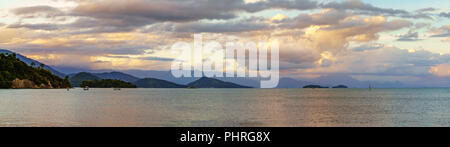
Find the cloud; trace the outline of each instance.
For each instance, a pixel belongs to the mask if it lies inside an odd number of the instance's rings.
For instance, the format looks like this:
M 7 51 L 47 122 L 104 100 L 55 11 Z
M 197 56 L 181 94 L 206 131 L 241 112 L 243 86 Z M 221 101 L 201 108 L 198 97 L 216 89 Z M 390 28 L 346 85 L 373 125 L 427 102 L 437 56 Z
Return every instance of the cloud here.
M 332 2 L 324 4 L 321 4 L 321 7 L 324 8 L 333 8 L 339 10 L 358 10 L 363 11 L 380 14 L 394 14 L 392 15 L 399 14 L 408 14 L 408 12 L 404 10 L 395 9 L 391 9 L 383 8 L 376 7 L 370 4 L 364 3 L 360 0 L 347 0 L 343 2 Z
M 297 74 L 326 74 L 339 73 L 351 75 L 380 76 L 392 76 L 399 77 L 403 76 L 420 77 L 424 77 L 434 75 L 430 70 L 433 67 L 442 64 L 450 63 L 450 59 L 438 54 L 423 50 L 408 50 L 385 46 L 378 49 L 360 49 L 365 50 L 351 53 L 334 56 L 333 62 L 331 66 L 324 66 L 302 69 L 297 69 Z
M 431 14 L 424 13 L 431 10 L 430 8 L 428 9 L 424 9 L 423 11 L 409 12 L 405 10 L 398 9 L 384 8 L 377 7 L 359 0 L 347 0 L 345 1 L 339 2 L 335 2 L 323 3 L 319 4 L 319 7 L 324 8 L 331 8 L 339 10 L 352 10 L 356 14 L 374 16 L 380 15 L 389 16 L 395 16 L 407 18 L 411 18 L 418 19 L 416 18 L 430 19 L 434 19 L 430 16 Z
M 41 16 L 45 17 L 50 18 L 58 16 L 62 16 L 65 15 L 64 12 L 57 8 L 49 6 L 47 6 L 41 5 L 43 6 L 38 6 L 24 7 L 16 8 L 12 10 L 12 14 L 13 13 L 16 15 L 21 16 L 27 18 L 32 18 Z
M 173 27 L 173 31 L 177 32 L 181 32 L 206 33 L 218 33 L 239 32 L 244 32 L 262 30 L 270 29 L 271 28 L 268 23 L 264 23 L 265 19 L 253 17 L 251 18 L 235 21 L 231 21 L 220 23 L 210 23 L 198 22 L 186 23 L 176 24 L 171 27 Z
M 156 28 L 174 32 L 192 32 L 197 33 L 201 32 L 212 33 L 226 33 L 239 32 L 258 31 L 271 30 L 279 28 L 282 29 L 302 29 L 308 27 L 312 25 L 333 25 L 338 23 L 345 18 L 351 16 L 351 14 L 344 11 L 340 11 L 332 9 L 328 9 L 318 13 L 308 14 L 301 14 L 293 18 L 288 18 L 285 16 L 276 16 L 270 19 L 266 19 L 261 17 L 253 17 L 236 20 L 232 20 L 224 22 L 203 22 L 199 21 L 195 22 L 177 23 L 163 23 L 159 25 L 155 25 L 150 28 L 152 31 Z M 282 17 L 284 18 L 277 18 Z
M 73 34 L 85 34 L 106 33 L 128 32 L 132 32 L 138 28 L 148 24 L 147 20 L 143 20 L 136 18 L 129 17 L 121 20 L 104 20 L 92 18 L 80 18 L 75 21 L 75 22 L 65 25 L 61 26 L 63 27 L 71 29 Z
M 450 33 L 444 33 L 442 34 L 433 35 L 430 37 L 450 37 Z
M 306 15 L 302 14 L 292 19 L 284 19 L 281 21 L 277 22 L 279 26 L 282 26 L 289 31 L 295 30 L 295 25 L 299 28 L 304 28 L 302 34 L 295 36 L 271 36 L 281 42 L 280 45 L 280 54 L 282 66 L 285 70 L 314 68 L 319 67 L 333 66 L 336 62 L 340 62 L 335 57 L 345 54 L 354 54 L 351 52 L 364 52 L 372 50 L 378 50 L 386 47 L 382 44 L 374 43 L 368 43 L 379 39 L 379 33 L 393 31 L 413 26 L 413 23 L 409 21 L 397 19 L 388 21 L 386 17 L 380 16 L 373 16 L 365 17 L 357 16 L 341 11 L 331 9 L 323 12 Z M 348 49 L 351 43 L 367 43 L 361 46 Z M 308 21 L 294 25 L 289 25 L 293 22 L 303 22 L 298 18 L 303 18 Z
M 333 9 L 328 9 L 319 13 L 307 14 L 300 14 L 294 18 L 290 19 L 285 19 L 275 23 L 280 23 L 280 27 L 289 28 L 304 28 L 308 27 L 312 25 L 330 25 L 337 24 L 342 20 L 347 17 L 351 16 L 351 14 L 344 11 L 341 11 Z
M 428 27 L 432 24 L 428 23 L 418 22 L 420 23 L 416 23 L 414 28 L 412 29 L 416 30 L 426 27 Z
M 62 65 L 87 66 L 94 68 L 154 68 L 168 69 L 167 62 L 172 60 L 167 52 L 174 41 L 192 41 L 192 33 L 201 33 L 213 36 L 206 38 L 223 42 L 235 39 L 254 41 L 267 41 L 276 40 L 280 42 L 281 70 L 299 74 L 346 73 L 358 75 L 421 76 L 430 74 L 430 68 L 450 62 L 444 56 L 424 51 L 404 50 L 376 42 L 381 38 L 384 42 L 397 41 L 419 41 L 425 29 L 435 22 L 429 20 L 413 24 L 411 18 L 428 18 L 437 14 L 436 9 L 428 8 L 410 12 L 403 10 L 377 7 L 359 0 L 353 0 L 329 2 L 304 0 L 255 0 L 250 2 L 242 0 L 120 0 L 70 0 L 76 2 L 74 7 L 61 7 L 43 6 L 23 7 L 11 10 L 20 21 L 11 23 L 0 29 L 0 43 L 1 47 L 14 48 L 27 55 L 40 55 L 45 62 Z M 441 27 L 430 32 L 430 37 L 449 37 L 448 27 Z M 399 30 L 405 32 L 395 38 L 384 33 Z M 65 22 L 52 18 L 66 18 Z M 24 19 L 34 17 L 38 21 Z M 152 54 L 156 51 L 161 51 L 161 54 Z M 307 11 L 290 11 L 292 10 L 309 10 Z M 441 17 L 446 17 L 444 12 Z
M 53 30 L 57 30 L 59 29 L 58 25 L 47 23 L 45 24 L 14 24 L 8 25 L 8 28 L 25 28 L 33 30 L 45 30 L 49 31 Z
M 117 20 L 130 18 L 130 20 L 139 19 L 143 19 L 148 22 L 161 21 L 169 21 L 180 22 L 193 21 L 203 19 L 230 19 L 236 17 L 232 10 L 236 8 L 235 7 L 243 4 L 243 2 L 239 0 L 224 1 L 218 0 L 129 0 L 125 1 L 119 0 L 94 0 L 86 3 L 82 3 L 75 8 L 73 12 L 75 15 L 91 17 L 104 20 Z
M 349 41 L 360 42 L 366 42 L 378 39 L 378 33 L 383 32 L 387 32 L 392 31 L 411 26 L 412 24 L 411 22 L 404 20 L 397 20 L 387 21 L 386 17 L 378 16 L 374 17 L 363 18 L 359 17 L 353 17 L 340 22 L 339 24 L 326 27 L 319 27 L 319 29 L 313 30 L 309 33 L 307 32 L 305 37 L 311 40 L 312 47 L 322 51 L 330 51 L 333 53 L 337 53 L 347 48 Z
M 308 0 L 264 0 L 262 1 L 246 4 L 247 5 L 243 6 L 244 10 L 245 10 L 249 12 L 256 12 L 268 9 L 285 9 L 304 10 L 314 9 L 318 8 L 318 6 L 317 2 Z
M 65 13 L 57 8 L 49 6 L 43 6 L 23 7 L 12 10 L 17 15 L 33 15 L 43 13 L 47 17 L 64 16 L 77 19 L 73 23 L 55 26 L 51 26 L 47 24 L 25 24 L 10 26 L 16 28 L 21 27 L 40 30 L 49 30 L 57 28 L 72 30 L 72 32 L 81 34 L 92 33 L 125 32 L 134 31 L 153 24 L 172 23 L 173 30 L 183 32 L 237 32 L 263 30 L 268 28 L 267 24 L 251 21 L 247 24 L 241 18 L 241 22 L 234 20 L 245 12 L 252 13 L 271 9 L 308 10 L 313 9 L 330 8 L 320 14 L 302 14 L 291 20 L 287 23 L 283 23 L 282 27 L 299 28 L 303 28 L 313 25 L 321 25 L 334 24 L 352 14 L 346 10 L 356 10 L 379 14 L 407 14 L 408 12 L 401 10 L 380 8 L 364 3 L 359 0 L 350 0 L 340 3 L 336 2 L 332 2 L 324 4 L 319 4 L 315 1 L 305 0 L 266 0 L 247 3 L 243 0 L 230 0 L 226 1 L 220 0 L 129 0 L 125 1 L 119 0 L 93 0 L 81 1 L 76 0 L 78 5 Z M 222 22 L 206 22 L 201 20 L 222 20 Z
M 160 37 L 154 35 L 130 33 L 119 33 L 97 34 L 63 34 L 44 35 L 24 36 L 15 37 L 17 36 L 8 36 L 13 38 L 12 39 L 21 37 L 20 42 L 12 44 L 5 44 L 2 46 L 6 47 L 20 49 L 21 53 L 28 54 L 26 53 L 35 54 L 74 54 L 82 56 L 94 56 L 115 54 L 130 55 L 145 54 L 147 50 L 152 50 L 162 40 L 156 40 Z M 9 33 L 14 30 L 20 30 L 18 29 L 10 29 Z
M 385 47 L 385 45 L 384 44 L 374 43 L 368 43 L 370 44 L 366 44 L 356 47 L 352 48 L 351 50 L 355 52 L 360 52 L 372 50 L 377 50 Z
M 165 61 L 170 62 L 174 60 L 173 58 L 169 58 L 155 57 L 141 57 L 137 59 L 147 60 L 158 61 Z
M 179 25 L 181 31 L 186 31 L 195 32 L 198 30 L 207 30 L 207 32 L 220 32 L 220 28 L 225 32 L 231 31 L 231 27 L 226 28 L 228 24 L 244 30 L 248 30 L 252 27 L 259 28 L 265 28 L 260 24 L 254 24 L 247 26 L 242 23 L 236 23 L 230 24 L 230 22 L 224 23 L 199 23 L 198 20 L 229 20 L 238 17 L 238 14 L 244 12 L 256 12 L 268 9 L 296 9 L 301 10 L 317 8 L 316 3 L 308 0 L 272 0 L 260 1 L 252 3 L 246 3 L 242 0 L 229 0 L 225 1 L 221 0 L 129 0 L 125 1 L 119 0 L 91 0 L 93 1 L 81 2 L 70 14 L 74 16 L 83 17 L 73 24 L 74 27 L 91 28 L 92 32 L 110 32 L 116 30 L 120 30 L 129 31 L 141 27 L 157 23 L 170 22 L 178 24 L 183 23 L 191 23 L 189 24 Z M 211 29 L 217 26 L 217 31 Z
M 418 12 L 428 12 L 437 11 L 437 9 L 435 8 L 430 7 L 428 8 L 423 8 L 415 11 Z
M 447 26 L 443 26 L 439 28 L 438 29 L 434 28 L 430 31 L 433 35 L 430 37 L 450 37 L 450 25 L 445 25 Z
M 450 64 L 446 63 L 448 64 L 441 64 L 434 66 L 430 69 L 430 72 L 435 75 L 441 77 L 450 77 Z
M 443 12 L 439 14 L 439 16 L 444 17 L 450 18 L 450 12 Z
M 396 40 L 399 41 L 417 41 L 421 40 L 419 38 L 419 33 L 417 32 L 409 32 L 406 34 L 398 36 L 400 37 Z
M 378 39 L 378 33 L 387 32 L 409 27 L 413 25 L 411 22 L 404 20 L 393 20 L 389 21 L 384 17 L 380 16 L 366 17 L 362 17 L 350 16 L 340 21 L 336 24 L 328 25 L 312 25 L 304 29 L 304 33 L 297 38 L 293 38 L 292 36 L 272 36 L 280 42 L 280 62 L 284 71 L 289 70 L 302 70 L 311 71 L 320 70 L 312 74 L 318 74 L 326 72 L 331 72 L 338 71 L 338 69 L 330 69 L 343 62 L 352 58 L 361 58 L 359 57 L 351 57 L 343 59 L 339 57 L 362 53 L 359 52 L 368 52 L 380 50 L 387 47 L 385 45 L 376 43 L 367 43 Z M 351 43 L 365 43 L 364 45 L 348 49 Z M 312 73 L 303 72 L 300 74 L 310 74 Z M 343 69 L 351 70 L 349 66 Z

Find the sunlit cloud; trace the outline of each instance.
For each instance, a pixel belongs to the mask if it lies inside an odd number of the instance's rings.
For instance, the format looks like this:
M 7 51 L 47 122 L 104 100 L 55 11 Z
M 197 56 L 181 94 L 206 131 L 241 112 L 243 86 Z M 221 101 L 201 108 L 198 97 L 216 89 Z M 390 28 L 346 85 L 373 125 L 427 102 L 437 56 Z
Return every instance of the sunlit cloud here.
M 170 47 L 177 41 L 193 42 L 193 33 L 204 33 L 205 39 L 223 43 L 231 40 L 250 41 L 265 41 L 278 40 L 280 44 L 280 60 L 282 75 L 311 78 L 326 74 L 346 73 L 364 79 L 383 76 L 396 77 L 414 77 L 419 79 L 425 76 L 448 76 L 449 50 L 448 45 L 450 38 L 450 22 L 446 6 L 435 8 L 424 4 L 422 8 L 410 11 L 388 5 L 381 7 L 366 1 L 356 0 L 333 1 L 297 0 L 232 0 L 228 1 L 218 0 L 60 0 L 34 0 L 32 1 L 12 1 L 0 6 L 0 48 L 10 49 L 50 65 L 96 69 L 126 70 L 131 69 L 154 70 L 169 70 L 171 60 L 177 57 L 170 53 Z
M 450 76 L 450 65 L 448 64 L 440 64 L 436 66 L 435 66 L 430 69 L 430 72 L 438 76 L 445 77 L 446 77 Z

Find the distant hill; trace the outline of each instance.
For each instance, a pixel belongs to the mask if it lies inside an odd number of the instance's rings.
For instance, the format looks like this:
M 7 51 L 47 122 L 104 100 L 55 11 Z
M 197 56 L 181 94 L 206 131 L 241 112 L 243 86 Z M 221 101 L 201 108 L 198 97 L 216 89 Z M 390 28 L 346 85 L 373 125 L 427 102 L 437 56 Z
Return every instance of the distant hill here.
M 105 79 L 111 79 L 124 81 L 129 82 L 134 82 L 140 79 L 136 77 L 131 75 L 120 72 L 106 72 L 104 73 L 91 73 L 94 75 L 100 78 Z
M 122 71 L 119 71 L 128 74 L 133 75 L 139 78 L 155 78 L 172 82 L 177 84 L 184 85 L 191 83 L 200 79 L 199 77 L 193 77 L 185 78 L 187 77 L 179 78 L 174 77 L 170 71 L 162 71 L 142 70 L 126 70 Z M 260 87 L 260 83 L 259 79 L 255 78 L 237 78 L 233 77 L 231 78 L 224 77 L 220 78 L 214 78 L 222 81 L 229 82 L 249 87 Z
M 93 73 L 89 72 L 79 72 L 82 73 L 87 73 L 97 77 L 101 79 L 111 79 L 124 81 L 133 83 L 134 82 L 140 79 L 134 76 L 120 72 L 112 71 L 114 72 Z M 67 76 L 72 77 L 80 73 L 73 73 L 75 74 L 70 74 Z
M 310 88 L 314 89 L 319 88 L 328 88 L 330 87 L 326 87 L 318 85 L 307 85 L 302 88 Z
M 185 88 L 188 86 L 177 84 L 163 80 L 151 78 L 146 78 L 144 79 L 137 80 L 137 81 L 133 83 L 135 84 L 140 88 Z
M 81 73 L 73 74 L 69 74 L 70 80 L 73 86 L 78 87 L 81 83 L 82 82 L 86 80 L 96 80 L 107 79 L 118 80 L 132 83 L 140 79 L 136 77 L 131 75 L 120 72 L 111 72 L 97 73 L 79 72 Z
M 34 62 L 34 66 L 32 67 L 39 67 L 41 64 L 44 65 L 44 69 L 46 69 L 53 73 L 53 74 L 58 76 L 62 78 L 64 78 L 66 75 L 56 70 L 51 67 L 44 64 L 40 62 L 26 57 L 22 55 L 8 50 L 2 49 L 0 49 L 0 54 L 4 53 L 9 54 L 16 54 L 16 56 L 18 59 L 31 66 Z
M 219 80 L 216 79 L 203 77 L 198 80 L 188 84 L 187 86 L 191 87 L 202 88 L 252 88 L 250 87 L 244 86 L 236 84 L 230 82 L 226 82 Z
M 71 83 L 73 87 L 80 87 L 80 85 L 81 85 L 83 81 L 92 80 L 100 80 L 102 79 L 92 74 L 84 72 L 82 72 L 77 74 L 76 74 L 69 78 L 70 82 Z
M 339 86 L 335 86 L 331 88 L 340 89 L 344 89 L 349 87 L 345 85 L 337 85 Z
M 83 81 L 80 85 L 80 87 L 86 87 L 86 86 L 90 88 L 137 88 L 137 86 L 129 82 L 127 82 L 119 80 L 105 79 L 101 79 L 103 80 L 89 80 Z
M 307 85 L 310 85 L 314 83 L 304 81 L 300 81 L 296 79 L 290 78 L 281 78 L 279 81 L 279 83 L 277 87 L 278 88 L 301 88 Z
M 0 53 L 0 88 L 7 89 L 12 88 L 16 89 L 33 88 L 33 89 L 38 88 L 46 89 L 59 88 L 71 88 L 71 84 L 70 84 L 68 79 L 63 79 L 55 75 L 48 70 L 42 67 L 33 67 L 28 65 L 24 62 L 17 58 L 16 54 Z

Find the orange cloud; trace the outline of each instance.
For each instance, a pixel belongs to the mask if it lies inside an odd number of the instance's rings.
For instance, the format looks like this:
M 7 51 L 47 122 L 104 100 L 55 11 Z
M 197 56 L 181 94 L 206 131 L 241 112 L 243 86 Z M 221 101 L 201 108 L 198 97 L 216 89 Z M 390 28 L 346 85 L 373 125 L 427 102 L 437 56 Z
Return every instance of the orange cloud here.
M 439 65 L 432 67 L 431 66 L 430 73 L 431 73 L 437 76 L 444 77 L 450 76 L 450 65 L 448 64 L 439 64 Z
M 337 53 L 347 48 L 350 41 L 361 42 L 366 42 L 378 39 L 378 33 L 396 30 L 413 25 L 410 21 L 403 20 L 399 20 L 387 21 L 387 18 L 383 16 L 377 16 L 365 18 L 354 16 L 356 17 L 350 17 L 344 20 L 338 25 L 324 26 L 311 26 L 310 28 L 306 29 L 306 33 L 305 37 L 309 39 L 312 47 L 320 51 L 329 51 L 333 53 Z

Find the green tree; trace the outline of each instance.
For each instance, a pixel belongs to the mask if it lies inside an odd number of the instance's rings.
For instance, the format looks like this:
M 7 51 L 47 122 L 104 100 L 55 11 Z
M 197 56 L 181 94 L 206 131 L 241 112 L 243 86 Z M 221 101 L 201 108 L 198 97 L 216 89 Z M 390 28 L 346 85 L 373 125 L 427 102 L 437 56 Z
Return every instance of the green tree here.
M 13 80 L 18 79 L 24 80 L 25 79 L 32 81 L 34 84 L 39 85 L 43 84 L 49 86 L 56 88 L 67 88 L 71 87 L 70 83 L 67 78 L 63 79 L 57 76 L 52 74 L 49 70 L 42 68 L 46 65 L 42 64 L 37 68 L 32 67 L 34 66 L 29 66 L 25 63 L 16 58 L 16 54 L 0 54 L 0 88 L 11 88 L 12 82 Z M 31 65 L 35 65 L 35 63 L 31 63 Z

